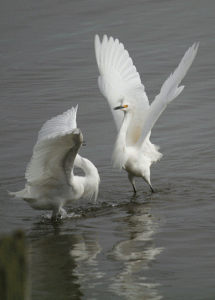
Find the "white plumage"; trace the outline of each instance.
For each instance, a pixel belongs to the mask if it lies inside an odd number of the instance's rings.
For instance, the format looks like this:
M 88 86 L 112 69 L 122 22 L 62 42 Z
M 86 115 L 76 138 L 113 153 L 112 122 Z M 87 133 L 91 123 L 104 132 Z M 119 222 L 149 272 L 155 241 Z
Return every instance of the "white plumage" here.
M 83 142 L 83 137 L 81 131 L 77 127 L 76 119 L 77 109 L 77 105 L 76 108 L 73 107 L 64 113 L 53 118 L 45 123 L 39 132 L 37 142 L 33 150 L 33 155 L 27 167 L 25 177 L 27 181 L 24 189 L 18 192 L 12 192 L 9 194 L 25 199 L 33 209 L 46 210 L 53 210 L 53 216 L 64 211 L 62 207 L 68 203 L 76 200 L 81 197 L 88 198 L 95 196 L 95 201 L 97 197 L 100 179 L 97 169 L 88 159 L 82 157 L 77 153 Z M 75 176 L 73 172 L 74 165 L 80 168 L 85 172 L 85 176 Z
M 105 34 L 101 43 L 97 34 L 95 37 L 95 48 L 96 58 L 100 75 L 98 79 L 98 83 L 100 90 L 108 102 L 117 128 L 118 133 L 115 144 L 112 159 L 114 167 L 120 169 L 125 169 L 128 173 L 128 177 L 133 187 L 135 193 L 136 191 L 134 177 L 142 177 L 149 185 L 153 191 L 150 179 L 150 165 L 160 159 L 163 155 L 158 151 L 158 147 L 152 144 L 149 140 L 152 128 L 160 115 L 169 103 L 181 93 L 184 87 L 179 85 L 181 81 L 186 74 L 192 63 L 196 55 L 198 48 L 198 43 L 193 44 L 187 51 L 181 61 L 177 69 L 169 77 L 164 83 L 159 94 L 150 105 L 138 72 L 137 72 L 132 60 L 122 44 L 118 39 L 108 38 Z

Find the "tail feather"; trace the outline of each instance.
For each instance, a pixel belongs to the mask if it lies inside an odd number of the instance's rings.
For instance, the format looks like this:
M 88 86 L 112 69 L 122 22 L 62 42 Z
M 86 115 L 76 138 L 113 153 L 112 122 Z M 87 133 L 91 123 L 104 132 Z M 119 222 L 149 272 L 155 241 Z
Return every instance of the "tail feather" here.
M 32 195 L 31 195 L 28 187 L 23 188 L 25 189 L 15 192 L 9 192 L 9 195 L 12 196 L 16 197 L 17 198 L 22 198 L 26 200 L 28 199 L 32 199 Z

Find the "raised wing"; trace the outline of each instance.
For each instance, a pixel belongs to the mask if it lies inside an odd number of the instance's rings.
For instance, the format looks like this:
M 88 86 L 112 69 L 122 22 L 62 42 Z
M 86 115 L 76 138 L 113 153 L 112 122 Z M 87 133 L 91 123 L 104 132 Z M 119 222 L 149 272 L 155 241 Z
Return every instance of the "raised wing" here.
M 173 73 L 169 77 L 164 83 L 159 94 L 155 98 L 155 99 L 150 106 L 143 127 L 140 138 L 137 145 L 142 145 L 144 141 L 159 117 L 168 104 L 180 94 L 184 88 L 184 86 L 178 86 L 186 74 L 190 67 L 196 55 L 198 49 L 199 43 L 194 43 L 186 52 L 179 65 Z
M 95 37 L 95 48 L 96 58 L 100 75 L 98 79 L 99 88 L 108 102 L 116 124 L 117 130 L 119 131 L 123 118 L 123 113 L 112 109 L 123 102 L 128 104 L 131 103 L 138 108 L 138 115 L 134 119 L 136 123 L 143 118 L 143 115 L 149 106 L 148 100 L 144 90 L 144 86 L 141 82 L 139 74 L 136 70 L 136 68 L 133 64 L 133 62 L 128 53 L 124 48 L 124 45 L 117 39 L 114 40 L 111 36 L 109 40 L 105 34 L 101 43 L 99 37 L 97 34 Z M 129 132 L 127 138 L 131 140 L 137 125 L 131 123 Z
M 65 183 L 69 183 L 72 175 L 72 169 L 74 164 L 74 160 L 79 149 L 83 141 L 83 137 L 81 131 L 73 126 L 76 126 L 76 117 L 77 107 L 69 110 L 61 115 L 53 118 L 45 123 L 39 133 L 37 142 L 33 150 L 33 155 L 27 167 L 25 176 L 29 184 L 34 185 L 49 184 L 50 186 Z
M 38 142 L 44 138 L 46 138 L 52 134 L 54 135 L 59 133 L 61 134 L 75 128 L 77 128 L 76 116 L 78 107 L 78 104 L 75 108 L 73 107 L 62 114 L 55 117 L 54 117 L 46 122 L 42 127 L 38 134 Z

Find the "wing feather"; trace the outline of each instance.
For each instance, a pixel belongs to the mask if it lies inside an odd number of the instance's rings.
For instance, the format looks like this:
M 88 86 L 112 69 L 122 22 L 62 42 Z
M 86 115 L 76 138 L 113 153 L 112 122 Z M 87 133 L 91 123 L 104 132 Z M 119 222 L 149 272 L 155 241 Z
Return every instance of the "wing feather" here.
M 55 117 L 54 117 L 46 122 L 42 127 L 38 134 L 38 142 L 44 138 L 46 138 L 51 134 L 53 134 L 62 133 L 72 129 L 77 128 L 76 117 L 78 106 L 78 104 L 75 108 L 73 107 L 62 114 Z
M 173 73 L 169 77 L 164 83 L 159 94 L 155 98 L 155 99 L 150 106 L 148 112 L 147 116 L 144 123 L 140 138 L 138 142 L 139 145 L 142 145 L 144 141 L 159 117 L 168 104 L 180 94 L 185 86 L 178 86 L 186 74 L 190 67 L 196 55 L 198 49 L 199 43 L 194 43 L 186 52 L 181 61 L 179 65 Z
M 28 183 L 32 185 L 37 185 L 44 184 L 55 185 L 58 183 L 69 182 L 71 178 L 74 160 L 83 140 L 82 134 L 80 130 L 72 126 L 77 126 L 76 121 L 76 117 L 77 107 L 76 107 L 46 122 L 39 133 L 37 142 L 33 150 L 32 158 L 27 167 L 25 177 Z
M 109 40 L 105 34 L 101 43 L 98 34 L 95 37 L 95 48 L 96 58 L 100 75 L 98 79 L 98 84 L 101 92 L 107 100 L 108 102 L 116 124 L 117 130 L 119 131 L 123 118 L 123 113 L 112 109 L 121 103 L 127 101 L 127 104 L 132 103 L 133 106 L 135 103 L 139 110 L 134 119 L 136 123 L 141 122 L 149 106 L 148 99 L 145 92 L 143 83 L 141 83 L 140 76 L 133 64 L 133 62 L 128 53 L 124 48 L 124 45 L 117 39 L 114 40 L 111 36 Z M 132 139 L 135 128 L 131 123 L 131 128 L 127 134 L 127 139 L 128 143 L 133 143 Z

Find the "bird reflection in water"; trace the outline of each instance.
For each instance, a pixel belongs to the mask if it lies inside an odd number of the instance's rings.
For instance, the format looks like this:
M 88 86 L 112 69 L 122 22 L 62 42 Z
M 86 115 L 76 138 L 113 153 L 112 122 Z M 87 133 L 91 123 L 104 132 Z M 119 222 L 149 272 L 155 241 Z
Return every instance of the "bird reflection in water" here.
M 163 298 L 158 292 L 159 283 L 152 283 L 150 279 L 146 277 L 147 275 L 147 271 L 150 267 L 150 264 L 163 249 L 164 248 L 156 248 L 154 244 L 152 236 L 155 234 L 158 229 L 159 225 L 155 217 L 150 214 L 150 205 L 142 204 L 134 204 L 129 212 L 131 214 L 124 218 L 124 224 L 126 224 L 127 228 L 123 228 L 123 232 L 129 232 L 127 239 L 118 243 L 114 248 L 111 255 L 115 259 L 123 262 L 123 269 L 113 280 L 113 282 L 110 289 L 120 296 L 124 296 L 125 299 L 152 299 L 157 300 Z
M 90 238 L 87 238 L 81 235 L 76 235 L 76 242 L 73 246 L 73 248 L 70 252 L 70 254 L 75 262 L 76 263 L 76 267 L 73 271 L 74 276 L 78 278 L 77 282 L 81 287 L 85 287 L 85 289 L 89 283 L 90 288 L 93 288 L 95 285 L 100 284 L 100 279 L 106 274 L 103 272 L 99 271 L 98 267 L 98 263 L 97 256 L 101 251 L 102 249 L 98 242 Z
M 38 297 L 40 291 L 49 293 L 50 298 L 55 299 L 63 299 L 69 295 L 75 299 L 100 299 L 104 290 L 108 299 L 113 299 L 115 294 L 116 299 L 152 299 L 156 300 L 162 298 L 159 292 L 159 282 L 148 274 L 156 274 L 153 262 L 162 249 L 155 246 L 153 235 L 157 232 L 162 221 L 155 216 L 151 215 L 151 204 L 146 202 L 142 203 L 140 197 L 136 196 L 130 201 L 123 204 L 98 208 L 95 219 L 89 212 L 86 218 L 76 222 L 69 220 L 54 223 L 38 224 L 34 231 L 35 237 L 32 237 L 33 244 L 32 265 L 33 275 L 32 273 L 34 291 L 33 296 Z M 45 237 L 41 237 L 41 232 L 46 232 Z M 55 234 L 53 236 L 53 225 Z

